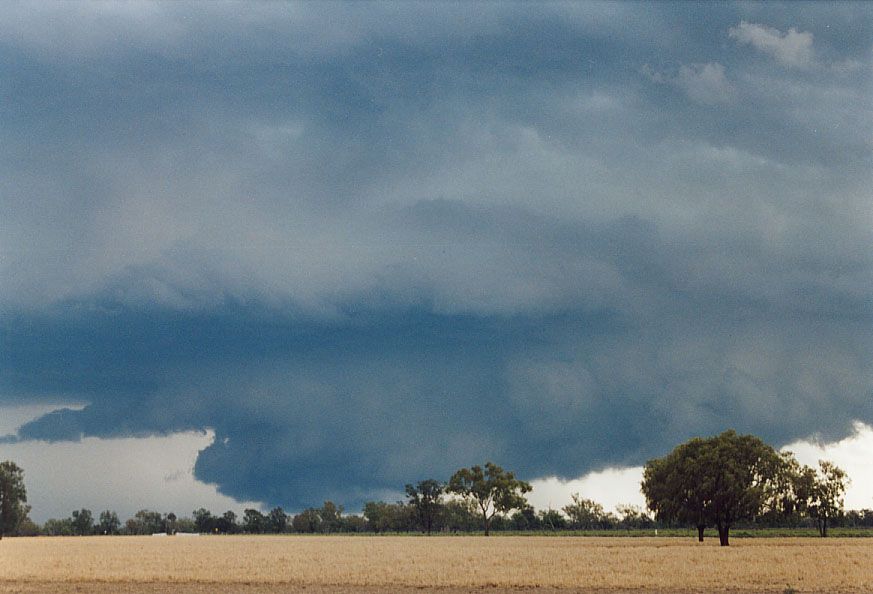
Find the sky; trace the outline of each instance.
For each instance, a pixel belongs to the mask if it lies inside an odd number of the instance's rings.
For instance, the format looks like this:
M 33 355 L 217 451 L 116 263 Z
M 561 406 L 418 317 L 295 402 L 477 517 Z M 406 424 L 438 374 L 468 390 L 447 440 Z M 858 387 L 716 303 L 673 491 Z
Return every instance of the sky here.
M 4 417 L 0 457 L 28 456 L 36 483 L 47 485 L 34 515 L 87 506 L 96 468 L 130 473 L 103 488 L 124 506 L 281 505 L 293 511 L 331 499 L 353 510 L 366 500 L 401 493 L 403 485 L 489 460 L 564 492 L 588 477 L 626 476 L 687 438 L 734 429 L 815 455 L 851 445 L 853 461 L 873 460 L 873 199 L 873 10 L 865 3 L 134 3 L 7 3 L 0 28 L 0 409 Z

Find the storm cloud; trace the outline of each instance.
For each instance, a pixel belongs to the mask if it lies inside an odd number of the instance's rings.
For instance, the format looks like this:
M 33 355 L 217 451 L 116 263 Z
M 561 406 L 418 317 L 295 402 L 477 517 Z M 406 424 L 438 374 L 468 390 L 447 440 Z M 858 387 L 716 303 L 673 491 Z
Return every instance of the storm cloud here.
M 331 498 L 350 505 L 426 476 L 445 477 L 458 466 L 494 459 L 528 477 L 572 477 L 610 465 L 637 465 L 687 437 L 736 427 L 781 445 L 816 433 L 834 439 L 851 433 L 853 421 L 873 422 L 873 208 L 871 174 L 873 12 L 866 5 L 518 4 L 89 4 L 11 5 L 0 27 L 0 191 L 2 258 L 0 262 L 0 403 L 78 402 L 85 408 L 54 411 L 21 427 L 15 440 L 73 440 L 213 429 L 217 439 L 197 457 L 195 475 L 234 497 L 297 508 Z

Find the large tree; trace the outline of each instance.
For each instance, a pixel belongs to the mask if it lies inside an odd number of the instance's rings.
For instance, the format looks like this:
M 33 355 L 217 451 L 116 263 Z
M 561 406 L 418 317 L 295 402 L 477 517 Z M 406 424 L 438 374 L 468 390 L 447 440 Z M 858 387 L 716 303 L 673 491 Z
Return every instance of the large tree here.
M 523 509 L 527 504 L 524 494 L 530 492 L 532 488 L 530 484 L 516 478 L 513 472 L 507 471 L 488 461 L 484 468 L 477 465 L 470 468 L 463 468 L 454 473 L 448 484 L 447 491 L 458 495 L 474 502 L 480 511 L 485 535 L 489 536 L 491 523 L 495 514 L 509 512 L 514 509 Z
M 405 488 L 409 504 L 415 509 L 418 522 L 421 527 L 427 534 L 431 534 L 432 530 L 442 508 L 442 498 L 444 487 L 438 480 L 428 479 L 419 482 L 415 485 L 407 484 Z
M 23 470 L 11 461 L 0 462 L 0 540 L 6 534 L 14 534 L 22 520 L 26 517 L 28 509 L 26 505 L 26 492 L 23 475 Z
M 737 521 L 754 519 L 773 496 L 774 486 L 785 465 L 784 459 L 771 447 L 755 436 L 738 434 L 730 430 L 716 436 L 704 439 L 696 438 L 678 446 L 666 457 L 649 461 L 645 466 L 642 487 L 648 505 L 659 519 L 670 522 L 692 523 L 697 526 L 700 540 L 705 525 L 716 525 L 721 546 L 729 545 L 729 530 Z

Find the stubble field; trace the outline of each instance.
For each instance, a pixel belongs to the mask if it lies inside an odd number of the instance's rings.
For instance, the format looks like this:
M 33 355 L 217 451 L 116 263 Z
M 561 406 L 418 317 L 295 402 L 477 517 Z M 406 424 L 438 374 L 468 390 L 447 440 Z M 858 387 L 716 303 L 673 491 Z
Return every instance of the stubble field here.
M 11 538 L 0 540 L 0 592 L 97 592 L 148 593 L 169 591 L 187 593 L 228 592 L 355 592 L 440 590 L 447 593 L 492 590 L 584 591 L 610 593 L 785 592 L 789 587 L 798 592 L 873 592 L 873 539 L 737 539 L 726 549 L 711 541 L 702 545 L 685 538 L 440 537 L 228 536 L 224 537 L 147 537 Z

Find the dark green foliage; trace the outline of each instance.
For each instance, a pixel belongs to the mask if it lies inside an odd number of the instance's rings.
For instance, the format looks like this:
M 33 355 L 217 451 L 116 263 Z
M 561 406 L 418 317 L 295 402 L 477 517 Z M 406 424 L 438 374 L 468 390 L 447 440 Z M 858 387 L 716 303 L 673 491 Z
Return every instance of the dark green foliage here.
M 192 512 L 196 531 L 200 533 L 213 533 L 216 529 L 216 519 L 209 511 L 204 508 L 199 508 Z
M 269 525 L 268 517 L 257 510 L 253 509 L 245 509 L 243 514 L 242 527 L 243 532 L 254 534 L 259 534 L 267 532 Z
M 0 464 L 0 540 L 5 535 L 15 533 L 21 523 L 27 515 L 28 509 L 25 504 L 27 499 L 23 470 L 11 461 L 5 461 Z
M 99 522 L 97 526 L 97 533 L 105 535 L 111 535 L 118 534 L 121 526 L 119 519 L 115 511 L 107 510 L 102 512 L 99 517 Z
M 628 530 L 637 529 L 649 529 L 655 527 L 655 521 L 640 507 L 627 504 L 621 504 L 617 506 L 618 518 L 617 527 Z
M 512 514 L 509 525 L 511 530 L 519 531 L 538 530 L 540 529 L 540 519 L 533 507 L 528 505 Z
M 145 535 L 166 532 L 165 519 L 159 512 L 144 509 L 137 511 L 133 518 L 128 519 L 125 524 L 125 530 L 126 534 Z
M 481 528 L 481 520 L 475 502 L 468 500 L 454 500 L 444 503 L 440 525 L 442 530 L 453 532 L 471 532 Z
M 363 516 L 353 515 L 343 517 L 343 532 L 356 533 L 368 532 L 367 521 Z
M 294 516 L 292 520 L 292 527 L 295 532 L 306 533 L 314 533 L 321 532 L 322 524 L 321 517 L 318 510 L 314 508 L 309 508 Z
M 272 533 L 283 533 L 287 531 L 288 517 L 284 510 L 280 507 L 274 507 L 269 513 L 267 517 L 268 527 L 268 531 Z
M 441 483 L 433 479 L 419 481 L 416 485 L 408 484 L 405 487 L 409 505 L 415 509 L 419 527 L 429 535 L 438 521 L 442 511 L 442 499 L 444 487 Z
M 843 512 L 843 499 L 848 478 L 844 471 L 832 463 L 824 460 L 820 460 L 818 472 L 808 467 L 804 467 L 801 480 L 807 489 L 808 495 L 806 506 L 809 516 L 815 520 L 821 536 L 825 538 L 828 534 L 828 529 L 833 520 L 841 516 Z
M 564 513 L 568 517 L 570 528 L 577 530 L 592 530 L 612 528 L 617 522 L 615 517 L 605 511 L 601 504 L 589 499 L 582 498 L 577 494 L 571 494 L 571 503 L 562 508 Z
M 177 531 L 177 517 L 174 512 L 170 512 L 165 515 L 163 521 L 164 531 L 170 535 L 174 535 Z
M 407 532 L 415 529 L 415 510 L 409 506 L 399 502 L 392 504 L 384 502 L 367 502 L 363 509 L 363 515 L 366 520 L 370 530 L 377 533 L 390 532 Z
M 550 510 L 543 510 L 539 512 L 539 524 L 543 530 L 549 530 L 553 531 L 567 529 L 567 521 L 561 513 L 556 510 L 548 509 Z
M 784 467 L 784 460 L 775 450 L 755 436 L 737 434 L 733 431 L 727 431 L 717 436 L 708 438 L 695 438 L 677 447 L 664 458 L 649 461 L 645 466 L 642 487 L 648 505 L 661 521 L 675 521 L 697 526 L 702 541 L 704 526 L 716 525 L 722 547 L 729 545 L 729 529 L 740 521 L 752 519 L 763 511 L 767 502 L 771 500 Z
M 83 536 L 87 536 L 94 533 L 94 523 L 92 513 L 89 509 L 82 509 L 71 512 L 71 523 L 74 535 Z
M 71 518 L 65 518 L 63 519 L 50 519 L 45 522 L 43 526 L 43 533 L 48 536 L 72 536 L 74 533 Z
M 504 514 L 516 509 L 523 509 L 527 504 L 524 494 L 532 491 L 529 483 L 516 479 L 514 473 L 503 469 L 495 464 L 487 462 L 483 468 L 477 465 L 470 468 L 463 468 L 454 473 L 449 482 L 447 491 L 455 494 L 476 504 L 481 514 L 483 530 L 486 536 L 490 534 L 492 520 L 496 514 Z
M 228 510 L 221 516 L 216 519 L 214 525 L 217 532 L 221 534 L 235 534 L 239 532 L 239 526 L 237 523 L 237 517 L 235 512 Z
M 342 514 L 344 510 L 343 506 L 338 506 L 331 501 L 325 501 L 321 509 L 317 510 L 321 520 L 321 531 L 327 533 L 340 532 L 342 529 Z

